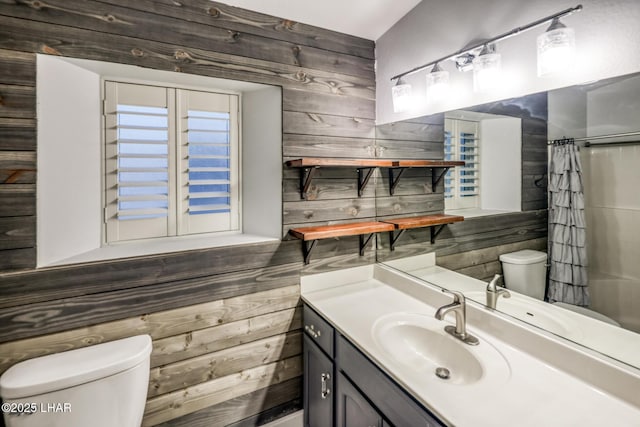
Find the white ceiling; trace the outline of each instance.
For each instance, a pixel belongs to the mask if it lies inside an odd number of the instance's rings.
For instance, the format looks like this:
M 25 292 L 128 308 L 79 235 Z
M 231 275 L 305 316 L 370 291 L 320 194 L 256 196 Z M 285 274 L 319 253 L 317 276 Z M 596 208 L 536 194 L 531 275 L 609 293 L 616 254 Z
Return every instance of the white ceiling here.
M 375 41 L 415 6 L 421 1 L 419 0 L 222 0 L 223 3 L 299 22 L 356 36 Z

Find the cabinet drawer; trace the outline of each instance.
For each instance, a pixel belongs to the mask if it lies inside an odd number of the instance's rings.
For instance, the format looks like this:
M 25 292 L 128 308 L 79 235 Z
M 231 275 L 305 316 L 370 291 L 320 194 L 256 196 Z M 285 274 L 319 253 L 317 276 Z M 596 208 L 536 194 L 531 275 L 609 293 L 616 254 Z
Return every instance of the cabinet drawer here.
M 308 306 L 304 304 L 303 313 L 304 331 L 329 357 L 333 358 L 334 352 L 334 330 L 332 326 L 323 319 L 312 309 Z
M 336 359 L 338 368 L 356 384 L 378 410 L 395 426 L 430 427 L 439 427 L 444 425 L 419 404 L 348 341 L 338 334 L 336 341 Z

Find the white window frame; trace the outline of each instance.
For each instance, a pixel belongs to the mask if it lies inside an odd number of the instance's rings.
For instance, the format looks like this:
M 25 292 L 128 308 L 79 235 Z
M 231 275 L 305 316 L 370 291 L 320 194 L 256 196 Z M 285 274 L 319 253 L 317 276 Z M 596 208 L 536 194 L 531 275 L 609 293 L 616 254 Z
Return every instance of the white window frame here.
M 37 268 L 152 255 L 174 252 L 280 241 L 282 234 L 282 88 L 278 86 L 152 69 L 106 62 L 37 54 L 38 131 Z M 103 243 L 104 170 L 103 163 L 103 79 L 162 86 L 174 86 L 189 89 L 241 94 L 242 123 L 240 128 L 242 136 L 241 167 L 238 172 L 242 178 L 241 231 L 210 233 L 120 242 L 107 245 Z
M 241 136 L 241 94 L 237 92 L 197 88 L 186 86 L 155 84 L 124 79 L 102 78 L 103 118 L 103 207 L 103 245 L 124 244 L 136 241 L 179 238 L 188 235 L 211 235 L 241 233 L 242 229 Z M 117 215 L 117 182 L 113 162 L 117 167 L 116 135 L 114 130 L 117 124 L 116 104 L 118 103 L 113 87 L 120 87 L 125 95 L 121 97 L 133 105 L 156 106 L 168 109 L 169 202 L 167 218 L 160 218 L 119 221 Z M 188 110 L 197 109 L 228 110 L 230 121 L 230 212 L 226 214 L 211 213 L 191 216 L 189 208 L 188 124 Z
M 470 134 L 475 136 L 463 138 L 467 141 L 471 139 L 475 140 L 474 151 L 475 163 L 449 169 L 445 177 L 445 210 L 450 210 L 476 208 L 480 207 L 481 192 L 480 183 L 480 151 L 481 139 L 479 122 L 469 120 L 445 118 L 445 160 L 468 161 L 461 152 L 462 142 L 462 134 Z M 476 189 L 474 195 L 465 195 L 460 188 L 468 185 L 462 184 L 461 180 L 470 178 L 462 173 L 474 172 L 475 183 L 472 186 Z M 447 156 L 447 145 L 450 145 L 451 156 Z M 450 196 L 447 196 L 447 187 L 451 187 Z M 471 147 L 466 143 L 466 148 Z M 447 138 L 449 138 L 450 144 L 448 144 Z M 451 185 L 446 184 L 451 181 Z

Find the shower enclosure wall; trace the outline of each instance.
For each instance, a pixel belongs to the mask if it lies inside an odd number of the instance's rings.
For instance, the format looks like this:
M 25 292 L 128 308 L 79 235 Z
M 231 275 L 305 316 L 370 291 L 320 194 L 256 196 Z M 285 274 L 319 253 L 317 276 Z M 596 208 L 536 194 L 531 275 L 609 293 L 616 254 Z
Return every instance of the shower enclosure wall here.
M 587 233 L 589 288 L 591 299 L 590 308 L 616 320 L 626 328 L 640 333 L 640 123 L 637 119 L 640 115 L 640 75 L 611 81 L 599 82 L 592 85 L 549 92 L 549 140 L 566 136 L 576 138 L 576 144 L 580 146 L 583 171 Z M 610 136 L 606 138 L 592 138 L 603 135 Z

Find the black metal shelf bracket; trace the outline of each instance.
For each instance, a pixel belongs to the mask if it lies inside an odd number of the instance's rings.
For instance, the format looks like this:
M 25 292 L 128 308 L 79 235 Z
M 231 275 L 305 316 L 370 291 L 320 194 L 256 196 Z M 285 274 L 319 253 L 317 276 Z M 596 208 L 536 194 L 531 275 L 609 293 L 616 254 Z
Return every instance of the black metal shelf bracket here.
M 437 236 L 441 233 L 444 228 L 446 224 L 443 224 L 439 226 L 431 226 L 430 229 L 430 240 L 431 244 L 434 244 Z
M 367 245 L 368 245 L 375 233 L 371 233 L 366 237 L 366 239 L 364 235 L 359 235 L 360 250 L 359 252 L 360 256 L 364 256 L 364 252 Z
M 358 197 L 362 197 L 364 190 L 368 183 L 373 173 L 374 168 L 357 168 L 358 178 Z
M 318 167 L 306 167 L 300 169 L 300 183 L 301 199 L 307 199 L 307 195 L 309 188 L 311 184 L 311 181 Z
M 402 167 L 400 168 L 389 168 L 388 172 L 389 176 L 389 191 L 391 196 L 393 196 L 395 191 L 395 189 L 398 184 L 400 179 L 404 172 L 405 172 L 406 168 Z M 399 171 L 397 176 L 395 176 L 394 171 L 396 169 L 400 170 Z
M 309 265 L 310 259 L 310 255 L 316 244 L 317 240 L 303 241 L 305 240 L 302 241 L 303 247 L 304 263 Z
M 300 187 L 301 199 L 307 200 L 308 192 L 313 178 L 316 172 L 319 168 L 319 166 L 315 166 L 309 167 L 300 168 Z M 362 197 L 365 189 L 374 171 L 375 167 L 363 167 L 357 169 L 358 177 L 358 197 Z
M 390 245 L 390 250 L 393 251 L 395 250 L 395 245 L 398 239 L 403 235 L 406 230 L 407 229 L 401 229 L 397 234 L 393 231 L 389 231 Z
M 436 193 L 436 188 L 438 184 L 446 174 L 450 168 L 448 167 L 442 167 L 442 172 L 438 174 L 436 170 L 441 168 L 433 168 L 432 173 L 432 192 Z
M 444 228 L 447 224 L 443 224 L 438 226 L 437 225 L 429 226 L 428 227 L 430 230 L 430 244 L 434 244 L 438 235 L 442 232 Z M 393 251 L 395 250 L 395 246 L 398 240 L 404 233 L 407 229 L 402 229 L 397 232 L 393 231 L 389 231 L 390 243 L 390 250 Z
M 315 247 L 317 240 L 302 240 L 303 248 L 304 263 L 309 265 L 311 253 Z M 371 233 L 365 236 L 364 234 L 359 235 L 359 252 L 360 256 L 364 256 L 365 250 L 368 245 L 371 241 L 375 233 Z

